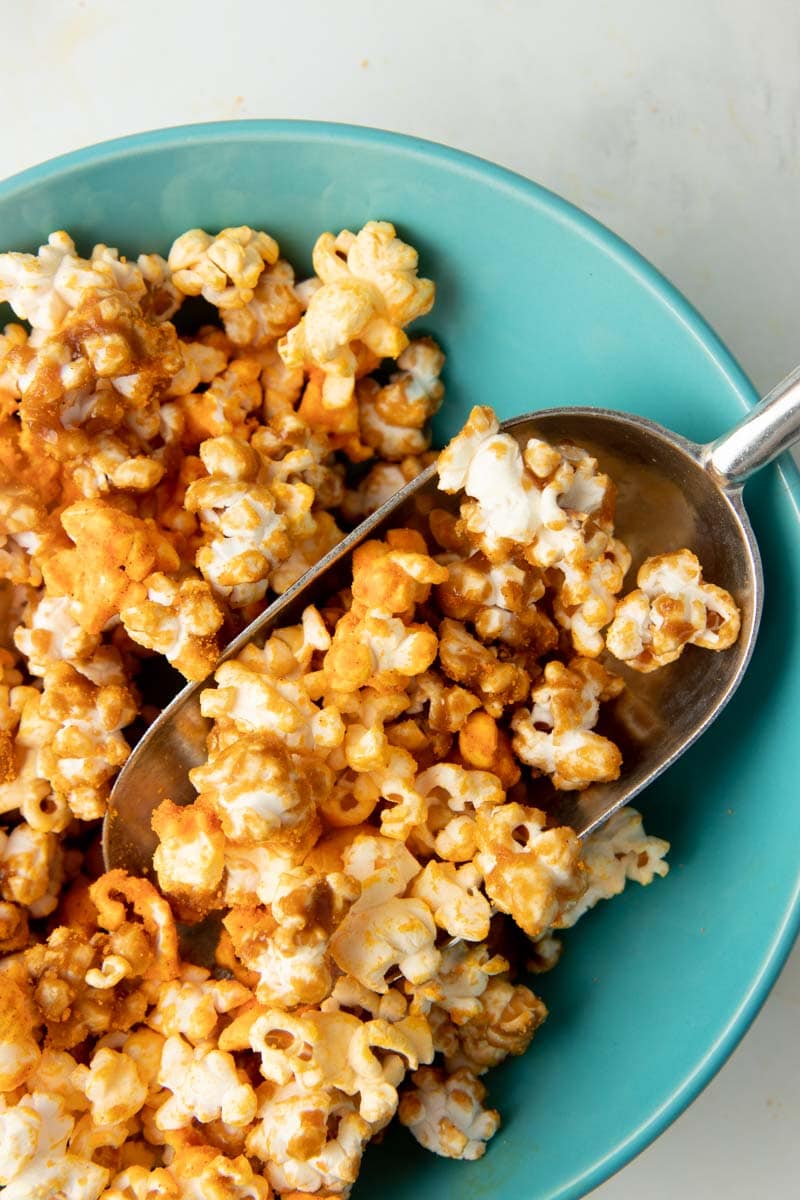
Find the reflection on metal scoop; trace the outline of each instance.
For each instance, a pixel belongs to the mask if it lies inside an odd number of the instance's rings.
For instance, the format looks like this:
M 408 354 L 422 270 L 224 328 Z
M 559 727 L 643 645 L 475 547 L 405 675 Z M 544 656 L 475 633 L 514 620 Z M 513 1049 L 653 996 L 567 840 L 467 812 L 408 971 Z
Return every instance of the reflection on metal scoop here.
M 705 447 L 691 442 L 644 418 L 600 409 L 559 407 L 506 420 L 501 427 L 524 445 L 533 434 L 552 442 L 568 439 L 589 450 L 618 485 L 616 531 L 634 555 L 629 582 L 645 557 L 689 547 L 700 558 L 706 578 L 732 593 L 742 612 L 742 627 L 737 644 L 716 655 L 690 646 L 678 661 L 651 674 L 639 674 L 612 660 L 611 668 L 624 676 L 627 686 L 602 729 L 621 746 L 624 766 L 619 781 L 592 785 L 579 793 L 557 793 L 542 779 L 530 799 L 584 836 L 634 797 L 686 750 L 717 716 L 739 684 L 753 649 L 761 611 L 763 583 L 758 548 L 740 496 L 744 480 L 800 437 L 800 367 L 728 434 Z M 104 826 L 103 851 L 107 868 L 121 867 L 134 874 L 150 874 L 156 841 L 150 826 L 153 809 L 166 797 L 181 805 L 195 799 L 187 772 L 204 761 L 208 724 L 199 711 L 200 682 L 185 687 L 140 740 L 114 785 Z M 363 541 L 390 528 L 415 524 L 433 506 L 448 502 L 437 490 L 435 467 L 430 467 L 361 524 L 225 648 L 221 661 L 234 656 L 249 642 L 263 643 L 274 626 L 296 622 L 308 604 L 322 601 L 348 581 L 350 552 Z

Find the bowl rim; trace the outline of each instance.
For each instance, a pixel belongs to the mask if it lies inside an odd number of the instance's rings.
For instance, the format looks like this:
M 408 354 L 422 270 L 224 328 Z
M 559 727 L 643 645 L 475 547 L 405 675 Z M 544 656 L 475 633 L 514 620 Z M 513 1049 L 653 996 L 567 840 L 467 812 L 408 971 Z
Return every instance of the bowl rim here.
M 427 161 L 448 164 L 462 174 L 478 178 L 572 227 L 583 239 L 593 242 L 666 305 L 725 377 L 744 414 L 760 397 L 730 350 L 701 314 L 667 277 L 620 236 L 563 197 L 523 175 L 484 158 L 435 141 L 365 125 L 309 120 L 255 118 L 174 125 L 100 141 L 49 159 L 0 181 L 0 202 L 38 184 L 97 163 L 134 156 L 140 152 L 189 145 L 238 142 L 327 142 L 383 148 Z M 761 963 L 742 1001 L 692 1071 L 642 1123 L 581 1174 L 565 1181 L 540 1200 L 579 1200 L 642 1152 L 689 1106 L 723 1066 L 750 1027 L 774 985 L 800 931 L 800 870 L 792 898 L 766 947 Z M 787 450 L 774 464 L 800 521 L 800 470 Z

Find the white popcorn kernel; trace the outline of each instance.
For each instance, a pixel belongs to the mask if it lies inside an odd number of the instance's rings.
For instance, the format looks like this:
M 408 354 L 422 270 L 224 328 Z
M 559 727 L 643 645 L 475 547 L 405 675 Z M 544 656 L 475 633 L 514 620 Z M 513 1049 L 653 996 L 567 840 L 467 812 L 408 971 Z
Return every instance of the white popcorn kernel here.
M 449 1075 L 433 1068 L 422 1068 L 412 1076 L 414 1087 L 403 1094 L 399 1114 L 401 1123 L 407 1126 L 420 1144 L 443 1157 L 472 1160 L 479 1158 L 485 1153 L 486 1143 L 500 1127 L 499 1113 L 482 1107 L 487 1090 L 467 1069 L 461 1069 Z

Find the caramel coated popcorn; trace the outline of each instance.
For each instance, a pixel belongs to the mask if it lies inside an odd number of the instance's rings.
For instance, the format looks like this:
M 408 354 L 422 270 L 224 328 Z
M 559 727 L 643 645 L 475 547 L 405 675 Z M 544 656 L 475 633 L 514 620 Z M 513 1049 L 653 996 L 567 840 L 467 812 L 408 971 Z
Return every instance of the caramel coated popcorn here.
M 396 1115 L 422 1145 L 446 1157 L 477 1159 L 500 1124 L 481 1077 L 509 1056 L 523 1054 L 548 1012 L 519 972 L 548 970 L 560 956 L 560 934 L 598 902 L 666 873 L 667 843 L 645 834 L 638 813 L 624 809 L 584 842 L 528 800 L 534 780 L 563 792 L 614 779 L 626 768 L 620 750 L 599 722 L 625 688 L 609 654 L 644 672 L 671 662 L 689 645 L 721 651 L 737 638 L 739 613 L 729 594 L 707 582 L 689 549 L 646 560 L 622 597 L 631 555 L 614 530 L 614 484 L 586 450 L 533 438 L 521 446 L 481 407 L 437 459 L 442 497 L 411 529 L 388 529 L 357 547 L 348 585 L 218 666 L 220 648 L 371 512 L 433 461 L 429 423 L 443 400 L 443 354 L 432 338 L 405 329 L 432 309 L 435 285 L 420 275 L 417 252 L 384 220 L 321 236 L 313 247 L 314 278 L 299 282 L 273 236 L 248 226 L 181 234 L 167 253 L 128 259 L 101 243 L 84 259 L 67 233 L 55 232 L 37 254 L 0 253 L 0 294 L 21 321 L 0 331 L 0 1185 L 9 1198 L 64 1195 L 80 1200 L 259 1200 L 349 1196 L 366 1147 Z M 181 808 L 167 798 L 154 811 L 154 880 L 101 869 L 97 834 L 114 779 L 154 712 L 152 680 L 161 659 L 189 680 L 208 680 L 199 703 L 210 724 L 206 761 L 190 772 L 197 799 Z M 177 924 L 220 918 L 215 970 L 184 959 Z M 187 296 L 207 309 L 197 329 L 171 323 Z

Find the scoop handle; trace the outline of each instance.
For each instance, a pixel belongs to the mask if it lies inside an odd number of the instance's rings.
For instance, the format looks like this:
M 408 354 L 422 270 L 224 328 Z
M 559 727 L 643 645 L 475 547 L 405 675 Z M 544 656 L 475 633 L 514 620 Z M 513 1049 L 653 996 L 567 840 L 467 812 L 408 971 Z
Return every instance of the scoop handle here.
M 747 416 L 727 433 L 703 448 L 703 464 L 724 487 L 738 487 L 753 473 L 766 465 L 800 438 L 800 365 L 771 390 Z

